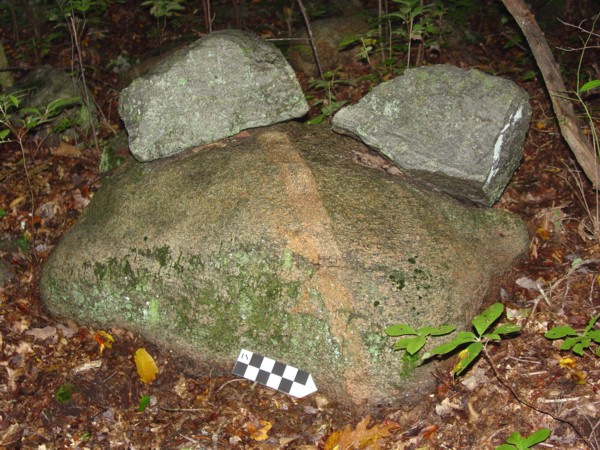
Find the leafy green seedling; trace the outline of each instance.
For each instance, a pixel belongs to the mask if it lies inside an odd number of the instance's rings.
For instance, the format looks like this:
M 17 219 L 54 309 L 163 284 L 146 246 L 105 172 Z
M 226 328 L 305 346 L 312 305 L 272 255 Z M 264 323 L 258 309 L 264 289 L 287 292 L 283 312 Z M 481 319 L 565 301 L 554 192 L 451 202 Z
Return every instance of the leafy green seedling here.
M 591 318 L 587 326 L 582 334 L 580 334 L 569 326 L 561 326 L 553 328 L 544 334 L 545 337 L 552 340 L 566 338 L 560 348 L 562 350 L 570 350 L 577 355 L 582 356 L 585 349 L 590 348 L 592 341 L 600 345 L 600 330 L 593 330 L 597 320 L 600 318 L 600 313 Z M 596 346 L 595 355 L 600 357 L 600 346 Z
M 157 18 L 161 18 L 172 17 L 177 11 L 181 11 L 185 9 L 185 6 L 181 4 L 186 2 L 183 0 L 149 0 L 141 3 L 141 5 L 146 7 L 150 7 L 150 14 Z
M 335 78 L 339 75 L 337 71 L 328 71 L 323 74 L 323 79 L 315 80 L 310 82 L 309 85 L 311 88 L 319 91 L 323 91 L 325 97 L 316 99 L 311 105 L 311 107 L 321 106 L 320 110 L 320 114 L 308 121 L 308 124 L 314 125 L 318 124 L 331 117 L 344 106 L 348 102 L 345 100 L 338 100 L 335 91 L 335 87 L 339 85 L 353 85 L 352 80 L 346 80 Z
M 17 238 L 16 243 L 20 250 L 24 253 L 29 253 L 30 241 L 30 235 L 24 234 L 23 235 Z
M 432 327 L 423 327 L 416 330 L 407 325 L 402 324 L 390 325 L 385 329 L 385 333 L 389 336 L 393 337 L 402 336 L 412 336 L 400 339 L 396 342 L 393 348 L 395 350 L 405 350 L 410 356 L 414 355 L 422 349 L 426 342 L 429 336 L 439 336 L 448 334 L 455 330 L 456 327 L 448 325 L 436 328 Z
M 534 433 L 528 437 L 521 436 L 519 432 L 515 432 L 510 435 L 507 439 L 505 444 L 499 446 L 494 450 L 526 450 L 531 448 L 539 443 L 543 442 L 548 438 L 551 433 L 549 429 L 544 428 L 538 430 Z
M 143 413 L 150 403 L 151 399 L 151 397 L 146 395 L 142 395 L 144 396 L 141 396 L 138 408 L 138 410 Z
M 595 89 L 600 87 L 600 80 L 596 79 L 586 83 L 579 89 L 579 93 L 582 93 L 590 90 Z
M 485 349 L 485 345 L 490 341 L 498 341 L 502 339 L 502 336 L 517 332 L 522 328 L 512 324 L 501 324 L 492 333 L 486 333 L 490 326 L 499 319 L 504 310 L 504 306 L 500 303 L 495 303 L 473 319 L 472 324 L 475 329 L 476 333 L 470 332 L 459 332 L 454 340 L 436 347 L 423 355 L 422 360 L 425 360 L 437 355 L 446 355 L 452 352 L 458 348 L 469 344 L 466 348 L 459 353 L 458 360 L 452 371 L 453 375 L 459 376 Z
M 62 404 L 69 403 L 72 399 L 73 394 L 77 391 L 77 387 L 70 383 L 65 383 L 60 386 L 55 395 L 55 399 L 56 399 L 58 403 Z

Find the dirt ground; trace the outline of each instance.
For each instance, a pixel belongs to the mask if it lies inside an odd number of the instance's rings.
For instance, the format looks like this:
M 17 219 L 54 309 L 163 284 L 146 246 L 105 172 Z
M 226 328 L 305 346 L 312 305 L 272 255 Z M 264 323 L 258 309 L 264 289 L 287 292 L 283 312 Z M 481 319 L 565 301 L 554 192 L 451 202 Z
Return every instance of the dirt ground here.
M 507 307 L 504 320 L 522 326 L 520 334 L 488 347 L 490 359 L 483 358 L 457 379 L 435 364 L 431 366 L 439 382 L 436 392 L 425 392 L 422 404 L 410 410 L 400 405 L 378 409 L 370 418 L 334 404 L 321 392 L 300 401 L 232 376 L 220 376 L 196 369 L 191 362 L 158 348 L 124 329 L 95 330 L 47 314 L 40 302 L 37 284 L 40 267 L 62 235 L 76 220 L 102 182 L 93 141 L 83 145 L 38 146 L 33 134 L 25 138 L 23 150 L 15 142 L 1 145 L 0 192 L 0 257 L 6 268 L 0 275 L 0 353 L 0 448 L 65 448 L 316 449 L 494 449 L 516 430 L 525 436 L 543 427 L 552 431 L 550 437 L 537 448 L 576 449 L 600 449 L 600 358 L 594 355 L 595 343 L 580 356 L 559 349 L 563 340 L 550 341 L 543 336 L 548 329 L 563 324 L 581 332 L 600 309 L 600 229 L 598 197 L 583 176 L 561 136 L 541 76 L 525 76 L 537 68 L 524 42 L 506 46 L 516 27 L 491 14 L 477 28 L 482 37 L 477 43 L 449 45 L 425 53 L 425 62 L 478 68 L 515 81 L 530 93 L 533 115 L 522 163 L 495 208 L 515 212 L 530 225 L 531 242 L 528 256 L 505 277 L 496 298 Z M 83 39 L 83 59 L 90 67 L 88 81 L 101 113 L 100 136 L 107 137 L 122 128 L 117 115 L 119 78 L 108 63 L 124 53 L 139 58 L 153 45 L 147 37 L 155 25 L 144 9 L 114 4 L 103 14 L 100 25 L 89 25 Z M 45 62 L 68 70 L 73 59 L 68 36 L 53 43 L 52 52 L 38 60 L 9 26 L 0 33 L 9 57 L 25 68 Z M 248 2 L 243 28 L 274 37 L 286 34 L 286 22 L 277 16 L 260 15 L 251 9 L 258 2 Z M 582 32 L 575 27 L 558 23 L 545 33 L 551 47 L 581 47 Z M 142 346 L 154 357 L 160 372 L 154 383 L 141 382 L 131 355 Z M 365 77 L 353 86 L 338 86 L 337 96 L 355 102 L 372 87 L 373 80 Z M 558 52 L 568 86 L 572 88 L 579 52 Z M 599 39 L 598 34 L 583 66 L 586 75 L 598 79 Z M 356 80 L 373 72 L 362 61 L 341 68 L 344 78 Z M 185 22 L 176 29 L 166 29 L 166 40 L 197 29 Z M 596 116 L 600 102 L 597 96 L 589 104 Z M 304 89 L 311 91 L 306 75 L 298 74 Z M 110 349 L 103 331 L 115 339 Z M 148 405 L 140 412 L 140 398 L 148 399 Z

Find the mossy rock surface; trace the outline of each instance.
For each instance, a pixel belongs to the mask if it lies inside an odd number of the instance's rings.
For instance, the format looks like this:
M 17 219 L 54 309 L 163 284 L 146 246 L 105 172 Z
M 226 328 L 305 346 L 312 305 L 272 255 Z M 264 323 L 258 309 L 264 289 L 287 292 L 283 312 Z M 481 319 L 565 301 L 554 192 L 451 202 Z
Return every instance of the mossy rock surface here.
M 479 311 L 497 275 L 506 270 L 527 247 L 527 232 L 520 218 L 499 210 L 468 208 L 451 199 L 415 189 L 399 178 L 355 163 L 362 144 L 325 128 L 287 124 L 253 131 L 249 135 L 151 163 L 129 162 L 105 180 L 78 222 L 63 238 L 42 270 L 41 285 L 42 298 L 51 312 L 100 327 L 126 326 L 155 342 L 193 357 L 201 364 L 230 372 L 241 348 L 261 353 L 311 372 L 320 391 L 347 403 L 374 405 L 387 401 L 417 402 L 434 382 L 431 367 L 405 367 L 399 353 L 393 353 L 383 330 L 394 322 L 415 326 L 451 324 L 463 326 Z

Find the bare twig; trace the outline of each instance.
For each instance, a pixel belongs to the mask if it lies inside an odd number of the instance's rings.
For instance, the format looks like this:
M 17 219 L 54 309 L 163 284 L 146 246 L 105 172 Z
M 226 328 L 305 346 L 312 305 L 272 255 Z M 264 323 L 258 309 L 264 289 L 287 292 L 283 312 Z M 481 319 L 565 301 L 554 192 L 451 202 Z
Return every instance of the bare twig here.
M 549 411 L 540 408 L 534 405 L 534 404 L 523 398 L 510 386 L 509 382 L 501 376 L 493 360 L 486 347 L 484 345 L 483 349 L 484 355 L 491 367 L 497 380 L 505 387 L 518 402 L 537 412 L 548 416 L 557 421 L 565 424 L 569 426 L 589 448 L 594 449 L 591 443 L 576 426 L 572 422 L 557 415 Z
M 220 392 L 223 388 L 229 384 L 236 382 L 244 381 L 248 381 L 247 380 L 240 378 L 235 378 L 237 379 L 233 379 L 226 382 L 222 385 L 215 391 L 216 393 Z
M 59 2 L 59 6 L 68 27 L 72 45 L 72 56 L 71 58 L 72 70 L 75 71 L 75 59 L 77 59 L 77 67 L 83 86 L 83 99 L 88 112 L 89 124 L 92 132 L 93 144 L 94 142 L 96 156 L 99 157 L 101 152 L 97 136 L 97 131 L 94 122 L 91 118 L 91 107 L 90 94 L 87 85 L 85 72 L 85 68 L 83 62 L 83 54 L 81 50 L 81 41 L 80 32 L 77 28 L 73 12 L 72 10 L 70 14 L 66 14 Z M 81 33 L 85 26 L 85 18 L 81 29 Z
M 598 162 L 598 156 L 580 129 L 574 110 L 573 105 L 569 99 L 562 97 L 567 90 L 558 67 L 542 31 L 535 20 L 534 16 L 522 0 L 502 0 L 502 2 L 514 18 L 527 40 L 541 73 L 550 96 L 562 135 L 574 154 L 579 164 L 596 189 L 600 189 L 600 166 Z
M 303 16 L 309 38 L 310 40 L 311 46 L 317 67 L 320 78 L 323 79 L 323 72 L 318 52 L 312 31 L 311 25 L 302 0 L 297 0 L 300 9 Z
M 600 34 L 593 32 L 593 28 L 590 30 L 584 29 L 581 25 L 582 24 L 587 21 L 587 19 L 582 21 L 579 25 L 575 25 L 564 21 L 559 18 L 558 17 L 558 21 L 562 23 L 563 25 L 578 29 L 579 30 L 583 32 L 592 36 L 599 37 L 600 39 Z
M 208 34 L 212 33 L 212 25 L 213 17 L 211 17 L 211 7 L 210 0 L 203 0 L 202 2 L 204 10 L 205 26 L 206 30 Z

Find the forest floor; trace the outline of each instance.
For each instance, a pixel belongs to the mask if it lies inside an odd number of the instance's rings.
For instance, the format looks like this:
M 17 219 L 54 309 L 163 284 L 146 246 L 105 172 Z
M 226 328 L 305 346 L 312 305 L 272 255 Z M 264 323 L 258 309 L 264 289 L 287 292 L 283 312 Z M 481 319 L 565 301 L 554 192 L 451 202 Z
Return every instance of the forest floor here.
M 0 219 L 0 258 L 8 267 L 9 280 L 1 280 L 0 315 L 0 448 L 61 448 L 336 449 L 354 448 L 389 449 L 494 449 L 516 430 L 526 436 L 543 427 L 552 430 L 545 447 L 564 449 L 600 448 L 600 359 L 588 349 L 580 356 L 559 349 L 562 342 L 544 338 L 545 331 L 560 324 L 582 331 L 600 308 L 600 241 L 596 195 L 584 179 L 561 136 L 541 77 L 523 77 L 537 68 L 524 43 L 504 48 L 515 30 L 488 16 L 487 24 L 480 24 L 480 41 L 426 53 L 425 62 L 477 68 L 515 81 L 530 93 L 533 115 L 522 163 L 495 208 L 513 212 L 525 220 L 531 232 L 530 252 L 506 278 L 497 296 L 508 311 L 505 320 L 523 326 L 519 335 L 489 347 L 491 361 L 483 358 L 457 379 L 431 365 L 440 383 L 435 392 L 424 393 L 423 403 L 412 409 L 399 405 L 378 409 L 370 418 L 339 406 L 320 393 L 298 400 L 234 377 L 198 372 L 193 365 L 123 329 L 94 330 L 47 314 L 37 293 L 39 269 L 63 233 L 71 227 L 102 182 L 94 146 L 47 146 L 27 137 L 23 151 L 15 142 L 1 145 L 0 206 L 5 213 Z M 101 112 L 101 136 L 123 128 L 117 116 L 118 77 L 108 64 L 123 54 L 140 58 L 153 44 L 147 37 L 156 26 L 144 9 L 114 4 L 103 15 L 100 25 L 89 25 L 83 40 L 83 59 L 90 66 L 88 82 Z M 44 62 L 70 70 L 72 51 L 69 35 L 52 43 L 51 52 L 36 63 L 31 50 L 8 29 L 2 29 L 2 39 L 10 57 L 27 67 Z M 244 28 L 271 38 L 286 35 L 286 23 L 279 18 L 250 12 Z M 157 362 L 160 373 L 155 383 L 143 384 L 138 376 L 131 355 L 140 347 L 146 348 Z M 578 29 L 559 24 L 546 34 L 551 46 L 580 45 Z M 355 102 L 373 85 L 364 78 L 353 86 L 340 86 L 337 96 Z M 357 80 L 372 72 L 364 62 L 340 68 L 343 78 Z M 577 53 L 563 54 L 566 67 L 577 67 Z M 100 330 L 114 337 L 112 348 L 99 345 L 106 342 Z M 139 407 L 143 395 L 151 400 L 143 412 Z M 298 75 L 307 92 L 311 90 L 305 75 Z M 166 40 L 184 31 L 167 29 Z M 183 23 L 186 32 L 194 31 L 193 25 Z

